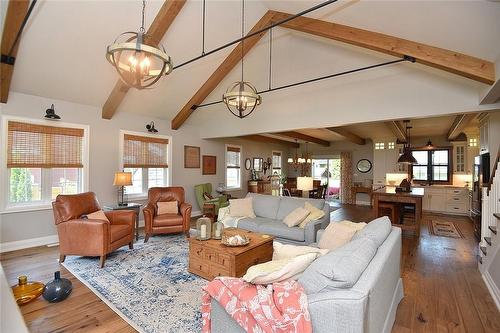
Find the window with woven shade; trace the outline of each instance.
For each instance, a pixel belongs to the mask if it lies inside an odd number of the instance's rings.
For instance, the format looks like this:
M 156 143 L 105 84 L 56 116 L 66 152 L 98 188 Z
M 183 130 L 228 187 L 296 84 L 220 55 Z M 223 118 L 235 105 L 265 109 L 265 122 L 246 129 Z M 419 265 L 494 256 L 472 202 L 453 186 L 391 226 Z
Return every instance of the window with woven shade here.
M 86 145 L 86 131 L 84 127 L 80 128 L 76 126 L 51 126 L 29 121 L 8 120 L 6 124 L 7 133 L 6 138 L 6 159 L 7 175 L 9 184 L 7 206 L 23 206 L 47 204 L 59 194 L 75 194 L 83 191 L 83 185 L 84 153 Z
M 168 147 L 170 138 L 157 135 L 153 136 L 140 134 L 135 132 L 122 131 L 123 147 L 123 151 L 122 162 L 124 171 L 132 173 L 132 181 L 133 185 L 126 187 L 126 193 L 133 195 L 146 195 L 149 187 L 165 186 L 169 185 L 168 171 L 169 151 Z
M 272 154 L 272 172 L 273 176 L 275 174 L 281 175 L 282 171 L 282 152 L 280 151 L 273 151 Z
M 241 146 L 226 145 L 226 188 L 231 189 L 237 189 L 241 187 Z

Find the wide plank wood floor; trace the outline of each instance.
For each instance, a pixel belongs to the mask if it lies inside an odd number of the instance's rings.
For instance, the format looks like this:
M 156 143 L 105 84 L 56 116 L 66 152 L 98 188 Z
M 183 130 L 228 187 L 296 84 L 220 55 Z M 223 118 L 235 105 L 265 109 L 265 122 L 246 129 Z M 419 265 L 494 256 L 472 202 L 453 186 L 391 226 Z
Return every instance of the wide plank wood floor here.
M 401 270 L 403 279 L 405 296 L 398 308 L 393 332 L 500 332 L 500 315 L 487 289 L 477 268 L 477 244 L 473 236 L 472 226 L 468 218 L 444 215 L 424 214 L 420 239 L 407 235 L 403 237 L 403 248 Z M 10 284 L 15 284 L 18 275 L 27 274 L 31 280 L 47 281 L 51 279 L 54 271 L 61 270 L 62 276 L 70 279 L 73 283 L 73 292 L 68 299 L 61 303 L 49 304 L 40 298 L 20 308 L 31 332 L 134 332 L 136 331 L 114 312 L 91 291 L 58 263 L 58 247 L 40 247 L 2 254 L 0 259 Z M 466 238 L 458 239 L 439 237 L 429 234 L 427 226 L 432 219 L 454 221 Z M 372 210 L 368 207 L 345 205 L 332 213 L 332 221 L 338 221 L 346 219 L 354 221 L 370 221 L 373 217 Z

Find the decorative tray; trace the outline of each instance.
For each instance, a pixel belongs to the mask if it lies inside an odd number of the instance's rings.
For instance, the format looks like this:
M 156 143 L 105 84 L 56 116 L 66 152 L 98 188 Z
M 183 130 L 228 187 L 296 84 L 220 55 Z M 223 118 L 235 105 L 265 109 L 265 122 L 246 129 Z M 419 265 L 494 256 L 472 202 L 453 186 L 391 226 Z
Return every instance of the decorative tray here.
M 246 236 L 237 234 L 231 235 L 222 234 L 221 243 L 226 246 L 231 247 L 235 247 L 248 245 L 250 241 Z

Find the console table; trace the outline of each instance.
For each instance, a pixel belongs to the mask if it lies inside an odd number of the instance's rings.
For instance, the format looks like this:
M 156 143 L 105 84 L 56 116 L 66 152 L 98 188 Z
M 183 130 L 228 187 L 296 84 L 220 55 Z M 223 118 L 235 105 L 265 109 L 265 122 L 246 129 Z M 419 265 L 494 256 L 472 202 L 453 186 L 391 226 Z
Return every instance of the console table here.
M 135 232 L 135 236 L 136 240 L 137 241 L 139 237 L 139 230 L 138 232 L 139 226 L 139 218 L 140 210 L 142 206 L 142 204 L 138 203 L 128 203 L 125 205 L 117 205 L 119 204 L 106 205 L 102 208 L 107 211 L 122 210 L 134 210 L 136 214 Z
M 365 193 L 369 195 L 370 197 L 370 205 L 374 204 L 373 203 L 373 191 L 371 187 L 355 186 L 351 188 L 352 193 L 352 197 L 354 201 L 355 204 L 356 202 L 356 195 L 359 193 Z

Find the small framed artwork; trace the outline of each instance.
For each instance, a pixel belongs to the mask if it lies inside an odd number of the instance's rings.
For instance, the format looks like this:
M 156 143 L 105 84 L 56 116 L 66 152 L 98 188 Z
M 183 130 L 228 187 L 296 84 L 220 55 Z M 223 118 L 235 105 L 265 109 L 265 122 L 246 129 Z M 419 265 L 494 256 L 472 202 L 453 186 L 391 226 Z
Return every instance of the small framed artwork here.
M 184 167 L 187 168 L 200 168 L 200 147 L 192 146 L 184 146 Z
M 215 175 L 216 173 L 216 156 L 207 155 L 203 155 L 202 158 L 202 175 Z
M 263 158 L 259 158 L 255 157 L 253 159 L 253 167 L 255 171 L 260 172 L 263 170 Z

